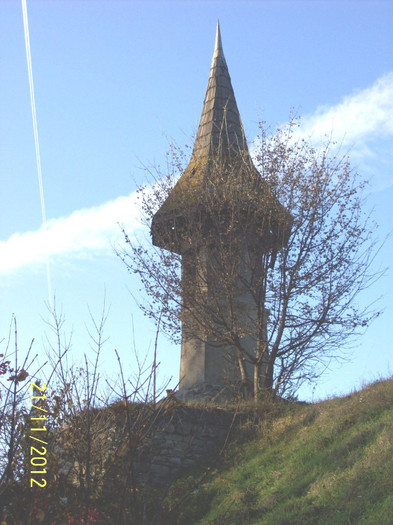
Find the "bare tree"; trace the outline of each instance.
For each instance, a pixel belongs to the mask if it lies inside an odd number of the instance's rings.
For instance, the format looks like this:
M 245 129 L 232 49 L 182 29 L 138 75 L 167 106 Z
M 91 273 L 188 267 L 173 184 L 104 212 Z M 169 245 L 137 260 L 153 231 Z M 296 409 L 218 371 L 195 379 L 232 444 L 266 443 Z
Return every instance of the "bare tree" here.
M 2 503 L 2 497 L 9 487 L 22 478 L 24 467 L 24 457 L 23 443 L 24 433 L 27 425 L 26 421 L 28 413 L 26 402 L 29 398 L 30 382 L 26 379 L 38 373 L 41 368 L 36 362 L 37 355 L 32 355 L 32 351 L 34 340 L 32 340 L 23 358 L 19 347 L 17 322 L 16 318 L 12 316 L 8 340 L 4 354 L 0 354 L 0 484 L 0 510 Z M 11 343 L 13 341 L 13 349 Z
M 293 120 L 270 136 L 262 123 L 255 145 L 253 165 L 247 152 L 233 156 L 217 155 L 194 167 L 192 160 L 184 172 L 185 153 L 172 146 L 165 176 L 159 169 L 149 169 L 153 182 L 139 188 L 141 207 L 146 225 L 151 226 L 154 247 L 147 239 L 133 239 L 124 230 L 125 246 L 117 251 L 131 273 L 140 277 L 147 299 L 139 305 L 147 316 L 160 323 L 163 330 L 173 341 L 178 342 L 183 322 L 183 337 L 214 340 L 218 349 L 234 348 L 240 380 L 258 397 L 263 390 L 273 394 L 295 391 L 303 381 L 316 379 L 327 362 L 343 355 L 343 349 L 380 313 L 357 303 L 358 296 L 380 276 L 381 272 L 371 270 L 378 245 L 374 235 L 376 225 L 365 210 L 363 194 L 365 184 L 351 168 L 347 156 L 339 154 L 330 141 L 316 149 L 309 140 L 296 140 L 297 120 Z M 176 195 L 176 209 L 169 198 Z

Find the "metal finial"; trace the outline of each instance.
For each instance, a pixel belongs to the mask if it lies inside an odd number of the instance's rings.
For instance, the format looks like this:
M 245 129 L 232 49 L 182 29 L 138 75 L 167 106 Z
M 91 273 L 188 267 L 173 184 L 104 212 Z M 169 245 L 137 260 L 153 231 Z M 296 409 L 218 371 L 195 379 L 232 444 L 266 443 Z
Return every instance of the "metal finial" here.
M 221 39 L 220 26 L 219 20 L 217 21 L 216 36 L 215 43 L 215 47 L 213 55 L 213 62 L 214 60 L 214 59 L 220 56 L 224 57 L 223 52 L 222 43 Z

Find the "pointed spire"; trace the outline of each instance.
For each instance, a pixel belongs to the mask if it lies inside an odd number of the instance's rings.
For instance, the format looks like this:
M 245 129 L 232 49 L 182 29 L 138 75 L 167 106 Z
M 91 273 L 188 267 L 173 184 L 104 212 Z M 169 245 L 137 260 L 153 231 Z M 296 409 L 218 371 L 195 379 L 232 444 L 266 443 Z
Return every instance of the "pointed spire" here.
M 225 60 L 223 52 L 221 37 L 219 20 L 217 21 L 216 36 L 215 43 L 215 47 L 213 55 L 212 63 L 211 67 L 213 67 L 214 61 L 220 55 Z
M 203 157 L 217 153 L 233 155 L 239 152 L 248 150 L 239 112 L 237 106 L 226 61 L 224 56 L 220 31 L 220 26 L 218 21 L 216 33 L 215 46 L 204 103 L 201 118 L 193 151 L 193 157 Z

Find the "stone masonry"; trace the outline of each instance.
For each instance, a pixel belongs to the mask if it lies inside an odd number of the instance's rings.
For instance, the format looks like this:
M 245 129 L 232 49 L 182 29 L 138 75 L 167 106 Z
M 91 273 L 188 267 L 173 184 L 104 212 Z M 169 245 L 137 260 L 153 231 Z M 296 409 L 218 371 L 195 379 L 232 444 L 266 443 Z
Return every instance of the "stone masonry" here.
M 135 473 L 139 482 L 152 487 L 164 487 L 169 485 L 186 469 L 202 462 L 208 461 L 212 454 L 219 452 L 226 441 L 234 415 L 229 411 L 218 408 L 205 409 L 181 404 L 176 404 L 171 410 L 163 412 L 156 422 L 154 431 L 134 463 Z

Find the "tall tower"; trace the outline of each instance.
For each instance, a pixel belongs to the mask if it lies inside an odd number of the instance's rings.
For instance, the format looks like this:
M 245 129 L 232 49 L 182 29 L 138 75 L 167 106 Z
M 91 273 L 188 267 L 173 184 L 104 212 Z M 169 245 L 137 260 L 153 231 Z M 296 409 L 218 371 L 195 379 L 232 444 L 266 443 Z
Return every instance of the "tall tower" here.
M 153 219 L 151 229 L 153 245 L 182 255 L 182 335 L 180 377 L 180 390 L 203 385 L 225 385 L 239 379 L 239 347 L 254 356 L 261 326 L 261 305 L 260 296 L 264 279 L 262 258 L 273 254 L 287 242 L 290 225 L 290 215 L 280 204 L 254 166 L 249 151 L 221 43 L 220 28 L 218 23 L 214 51 L 202 113 L 190 163 Z M 263 310 L 262 317 L 266 329 L 266 314 Z

